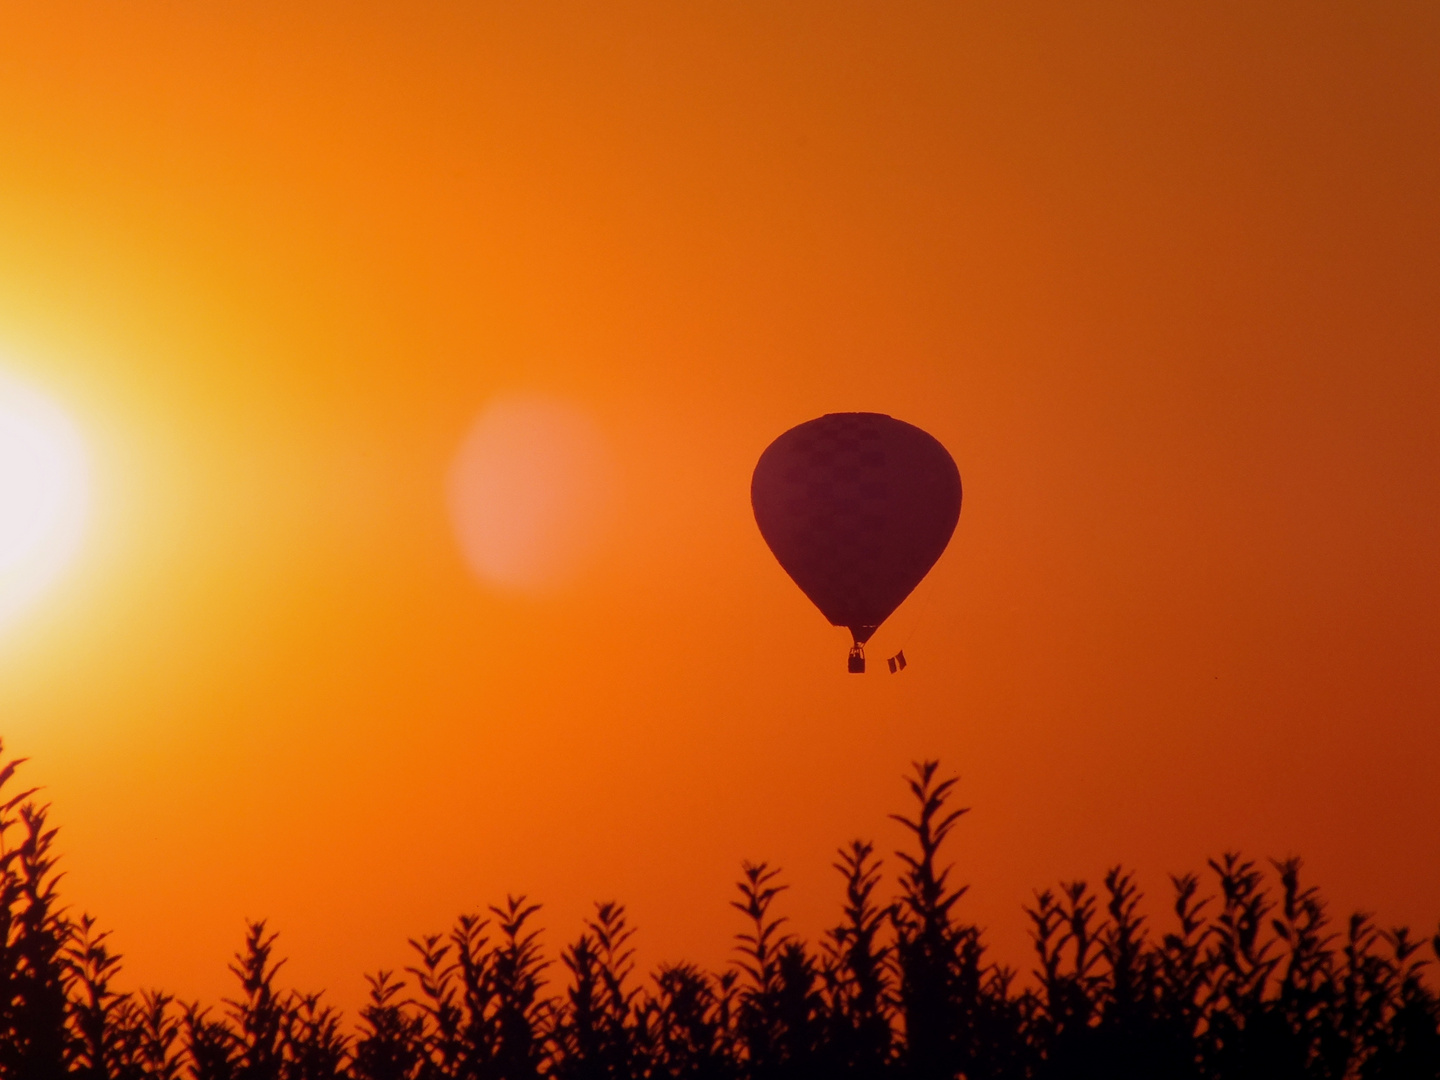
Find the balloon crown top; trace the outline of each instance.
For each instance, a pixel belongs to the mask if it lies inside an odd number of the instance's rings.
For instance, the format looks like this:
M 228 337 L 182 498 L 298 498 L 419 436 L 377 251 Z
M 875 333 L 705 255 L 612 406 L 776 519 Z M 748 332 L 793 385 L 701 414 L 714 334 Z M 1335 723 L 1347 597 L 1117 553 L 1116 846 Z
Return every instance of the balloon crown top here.
M 850 411 L 846 412 L 834 412 L 825 414 L 820 418 L 847 416 L 868 416 L 881 417 L 887 419 L 891 419 L 890 415 L 876 412 L 864 411 Z

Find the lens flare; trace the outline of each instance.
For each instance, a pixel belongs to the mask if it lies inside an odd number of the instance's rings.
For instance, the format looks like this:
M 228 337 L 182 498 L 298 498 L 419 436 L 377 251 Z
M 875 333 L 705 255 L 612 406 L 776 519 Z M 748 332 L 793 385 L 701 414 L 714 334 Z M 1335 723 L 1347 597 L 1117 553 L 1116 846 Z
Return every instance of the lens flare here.
M 482 580 L 506 590 L 544 591 L 571 578 L 602 539 L 612 498 L 613 470 L 607 445 L 597 426 L 585 412 L 565 402 L 536 397 L 508 397 L 494 400 L 476 420 L 461 445 L 451 469 L 448 488 L 449 504 L 459 543 L 469 565 Z
M 66 414 L 42 393 L 8 375 L 0 374 L 0 627 L 6 626 L 54 581 L 78 550 L 88 509 L 89 481 L 85 450 L 79 432 Z

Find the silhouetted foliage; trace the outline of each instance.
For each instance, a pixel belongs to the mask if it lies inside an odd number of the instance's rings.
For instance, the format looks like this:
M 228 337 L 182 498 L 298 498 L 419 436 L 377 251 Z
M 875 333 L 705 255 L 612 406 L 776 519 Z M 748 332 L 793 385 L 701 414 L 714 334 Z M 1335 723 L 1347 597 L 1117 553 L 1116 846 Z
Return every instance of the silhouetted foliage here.
M 562 953 L 562 962 L 571 975 L 564 1008 L 558 1009 L 550 1037 L 555 1063 L 552 1074 L 565 1080 L 619 1080 L 640 1074 L 645 1061 L 641 1015 L 634 1006 L 640 991 L 632 987 L 633 949 L 628 945 L 634 931 L 627 925 L 623 907 L 612 902 L 596 904 L 597 914 L 577 941 Z
M 360 1011 L 360 1033 L 355 1046 L 352 1071 L 357 1080 L 413 1080 L 426 1060 L 426 1048 L 424 1016 L 405 1009 L 397 997 L 405 987 L 405 982 L 393 980 L 389 971 L 366 977 L 370 987 L 369 1000 Z
M 892 947 L 880 940 L 887 919 L 893 917 L 893 907 L 880 908 L 873 895 L 881 881 L 881 864 L 870 843 L 857 840 L 838 853 L 839 861 L 833 865 L 845 878 L 844 922 L 829 931 L 822 945 L 827 995 L 824 1038 L 834 1075 L 862 1080 L 882 1076 L 894 1053 L 896 1040 L 891 1018 L 893 1006 Z
M 896 817 L 910 834 L 894 899 L 882 902 L 883 864 L 870 843 L 856 840 L 837 853 L 844 890 L 841 921 L 813 948 L 785 927 L 780 872 L 764 863 L 744 863 L 735 907 L 743 916 L 734 965 L 715 974 L 686 963 L 663 965 L 646 981 L 636 975 L 631 927 L 621 904 L 603 902 L 552 966 L 541 947 L 537 905 L 517 896 L 481 915 L 461 915 L 449 932 L 411 939 L 414 961 L 404 974 L 375 973 L 353 1032 L 319 996 L 279 988 L 275 934 L 253 921 L 230 967 L 239 987 L 219 1012 L 154 991 L 118 990 L 119 959 L 90 915 L 71 918 L 59 903 L 53 829 L 29 790 L 0 800 L 0 1080 L 539 1080 L 783 1080 L 824 1076 L 857 1080 L 1061 1080 L 1108 1077 L 1178 1080 L 1407 1080 L 1440 1078 L 1440 1003 L 1426 976 L 1440 939 L 1417 940 L 1404 928 L 1384 930 L 1362 913 L 1334 926 L 1317 889 L 1303 882 L 1297 858 L 1263 865 L 1231 852 L 1209 862 L 1214 894 L 1195 875 L 1172 876 L 1171 928 L 1152 932 L 1134 875 L 1118 866 L 1107 871 L 1099 891 L 1080 880 L 1039 891 L 1026 909 L 1036 958 L 1028 979 L 988 959 L 981 930 L 959 917 L 965 886 L 954 883 L 944 845 L 965 811 L 950 805 L 956 781 L 924 761 L 907 780 L 915 808 Z M 0 793 L 11 782 L 19 761 L 0 764 Z M 545 980 L 552 968 L 564 978 L 554 991 Z

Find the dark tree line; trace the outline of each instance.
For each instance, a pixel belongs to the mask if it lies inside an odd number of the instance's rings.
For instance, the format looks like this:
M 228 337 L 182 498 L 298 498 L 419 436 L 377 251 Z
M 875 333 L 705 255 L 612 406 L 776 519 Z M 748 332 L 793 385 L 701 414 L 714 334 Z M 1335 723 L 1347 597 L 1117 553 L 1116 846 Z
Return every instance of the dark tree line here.
M 1440 941 L 1416 942 L 1403 928 L 1384 932 L 1361 914 L 1334 926 L 1315 888 L 1302 884 L 1298 859 L 1262 866 L 1233 854 L 1211 862 L 1206 882 L 1191 874 L 1173 878 L 1173 921 L 1163 932 L 1146 924 L 1133 876 L 1113 868 L 1098 890 L 1078 881 L 1038 893 L 1027 911 L 1036 952 L 1029 978 L 987 959 L 981 932 L 956 912 L 963 893 L 941 856 L 944 842 L 964 811 L 950 806 L 953 785 L 928 761 L 911 775 L 912 815 L 896 815 L 910 833 L 893 902 L 880 899 L 882 863 L 870 844 L 858 841 L 837 853 L 845 893 L 840 921 L 814 947 L 789 932 L 777 911 L 778 871 L 762 863 L 745 865 L 735 906 L 744 918 L 736 965 L 720 974 L 672 963 L 643 978 L 635 971 L 630 928 L 621 905 L 600 903 L 577 938 L 552 959 L 541 948 L 536 905 L 519 897 L 456 921 L 450 932 L 413 939 L 410 967 L 369 976 L 369 998 L 352 1027 L 317 995 L 279 989 L 274 934 L 255 922 L 233 962 L 235 996 L 210 1009 L 154 991 L 126 992 L 114 987 L 119 961 L 90 917 L 71 917 L 58 899 L 53 829 L 29 791 L 0 801 L 0 1080 L 475 1080 L 663 1078 L 673 1080 L 1028 1078 L 1440 1078 L 1440 1003 L 1423 975 Z M 0 766 L 0 792 L 14 779 L 15 761 Z

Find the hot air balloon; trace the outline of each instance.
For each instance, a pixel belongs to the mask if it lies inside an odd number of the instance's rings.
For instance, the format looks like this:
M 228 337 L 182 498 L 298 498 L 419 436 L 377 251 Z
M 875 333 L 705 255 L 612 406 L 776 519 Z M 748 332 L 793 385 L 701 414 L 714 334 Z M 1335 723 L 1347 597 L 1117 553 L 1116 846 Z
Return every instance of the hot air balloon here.
M 863 645 L 924 577 L 945 549 L 958 521 L 962 495 L 959 472 L 949 453 L 935 438 L 917 427 L 878 413 L 832 413 L 796 426 L 775 439 L 762 454 L 752 476 L 751 501 L 759 530 L 781 566 L 833 625 L 848 627 L 853 639 L 847 666 L 851 673 L 865 672 Z

